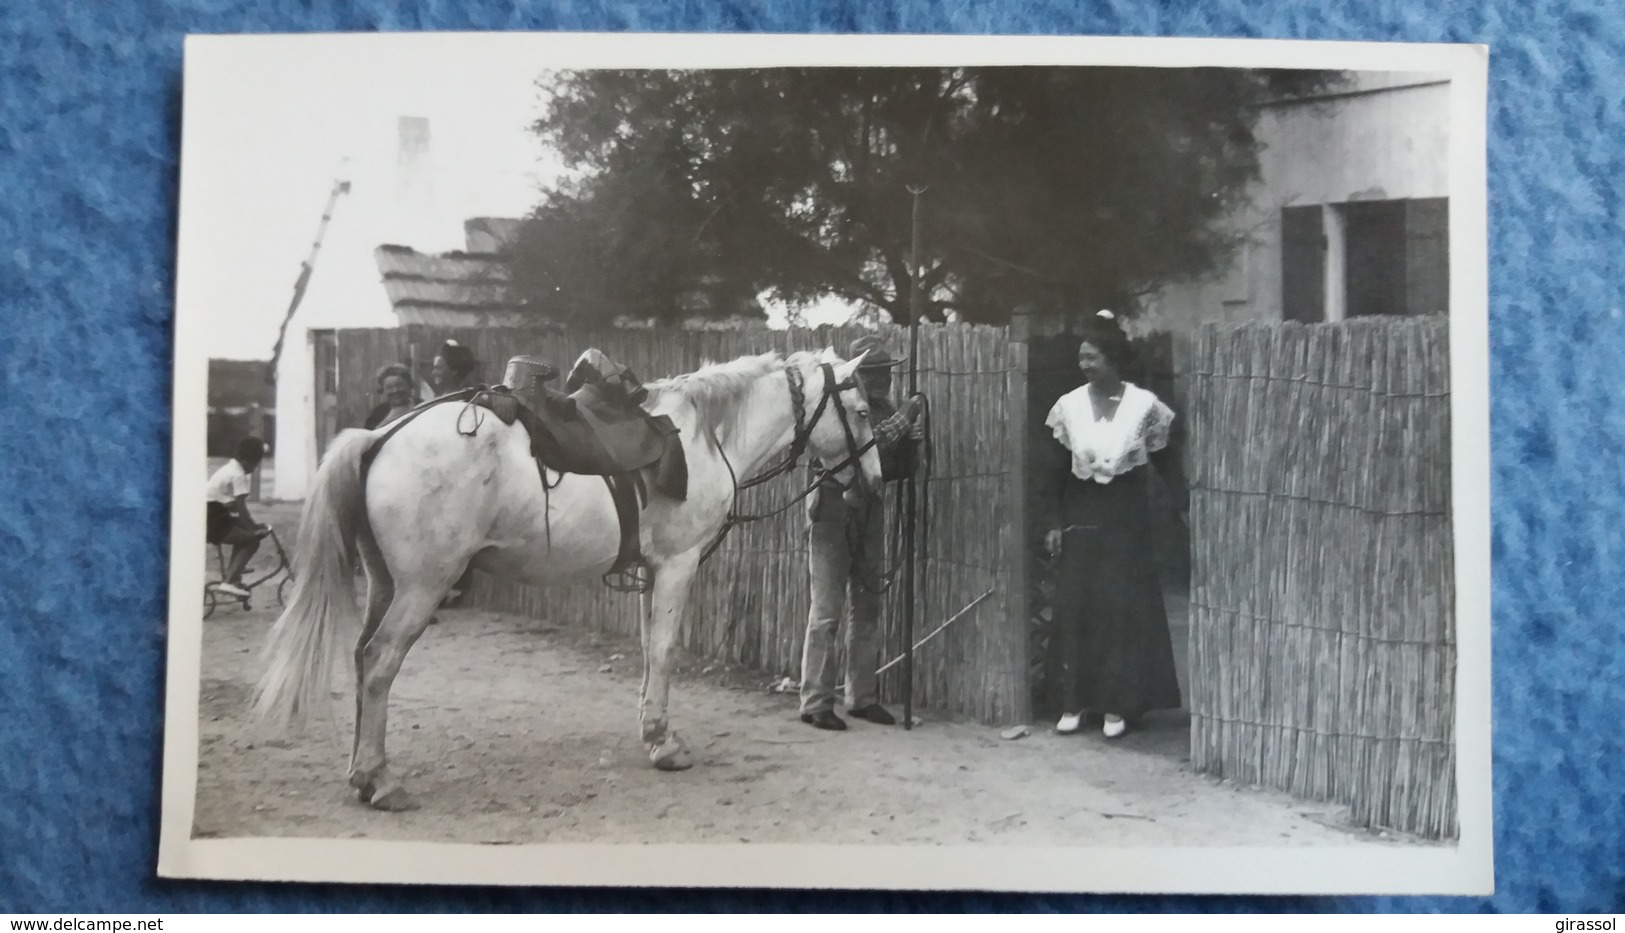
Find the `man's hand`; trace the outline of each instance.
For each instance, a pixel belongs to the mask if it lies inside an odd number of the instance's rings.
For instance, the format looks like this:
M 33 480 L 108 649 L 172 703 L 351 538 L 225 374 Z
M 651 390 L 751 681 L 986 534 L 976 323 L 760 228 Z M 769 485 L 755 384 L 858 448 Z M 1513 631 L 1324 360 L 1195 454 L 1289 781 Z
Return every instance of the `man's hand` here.
M 1063 534 L 1060 529 L 1052 529 L 1046 533 L 1045 542 L 1046 549 L 1052 556 L 1059 555 L 1062 546 Z
M 924 427 L 922 421 L 919 417 L 923 410 L 923 399 L 918 394 L 905 400 L 899 411 L 910 423 L 906 436 L 912 440 L 919 441 L 924 439 Z

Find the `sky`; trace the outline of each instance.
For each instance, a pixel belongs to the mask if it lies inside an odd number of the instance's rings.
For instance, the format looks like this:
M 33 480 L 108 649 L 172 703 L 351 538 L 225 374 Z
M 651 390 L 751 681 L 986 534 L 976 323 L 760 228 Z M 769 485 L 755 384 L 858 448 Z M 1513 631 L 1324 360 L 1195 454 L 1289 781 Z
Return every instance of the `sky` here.
M 477 54 L 477 50 L 450 46 L 425 55 L 401 54 L 401 47 L 261 39 L 189 52 L 182 168 L 182 293 L 208 318 L 208 354 L 214 358 L 268 359 L 335 180 L 350 180 L 350 192 L 337 200 L 307 297 L 331 323 L 380 326 L 392 323 L 371 250 L 387 241 L 440 252 L 462 246 L 464 217 L 524 215 L 559 171 L 526 127 L 540 112 L 535 80 L 544 68 L 526 56 Z M 397 195 L 398 124 L 402 116 L 428 119 L 431 130 L 427 170 L 433 192 L 404 206 Z M 187 244 L 202 243 L 203 273 L 187 277 Z
M 543 105 L 536 81 L 548 66 L 519 44 L 339 42 L 336 38 L 258 36 L 189 47 L 183 128 L 181 302 L 204 317 L 210 358 L 269 359 L 302 263 L 309 254 L 329 195 L 339 178 L 350 181 L 350 192 L 337 198 L 299 317 L 312 326 L 390 326 L 395 322 L 381 288 L 372 250 L 384 242 L 435 252 L 463 247 L 463 219 L 480 216 L 517 217 L 528 213 L 561 172 L 560 164 L 528 129 Z M 405 196 L 398 160 L 401 117 L 428 120 L 430 147 L 412 196 Z M 845 306 L 829 303 L 808 315 L 817 320 L 844 319 Z

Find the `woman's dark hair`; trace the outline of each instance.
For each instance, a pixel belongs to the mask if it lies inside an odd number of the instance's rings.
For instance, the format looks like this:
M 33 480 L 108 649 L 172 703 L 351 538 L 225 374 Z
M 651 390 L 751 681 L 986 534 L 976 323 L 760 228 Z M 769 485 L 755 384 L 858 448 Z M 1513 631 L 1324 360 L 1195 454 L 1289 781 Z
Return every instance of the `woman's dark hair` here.
M 403 363 L 391 363 L 383 366 L 376 372 L 376 384 L 381 387 L 386 379 L 393 376 L 399 376 L 411 382 L 411 372 Z
M 465 377 L 476 368 L 476 360 L 472 351 L 454 340 L 447 340 L 440 350 L 440 355 L 445 359 L 448 369 L 455 375 L 459 377 Z
M 1084 317 L 1079 332 L 1082 341 L 1092 344 L 1098 349 L 1121 378 L 1132 381 L 1138 377 L 1137 366 L 1138 360 L 1131 341 L 1115 317 L 1108 317 L 1098 314 L 1091 314 Z
M 245 436 L 239 440 L 235 448 L 234 457 L 239 463 L 246 465 L 260 462 L 263 458 L 265 453 L 265 442 L 256 436 Z

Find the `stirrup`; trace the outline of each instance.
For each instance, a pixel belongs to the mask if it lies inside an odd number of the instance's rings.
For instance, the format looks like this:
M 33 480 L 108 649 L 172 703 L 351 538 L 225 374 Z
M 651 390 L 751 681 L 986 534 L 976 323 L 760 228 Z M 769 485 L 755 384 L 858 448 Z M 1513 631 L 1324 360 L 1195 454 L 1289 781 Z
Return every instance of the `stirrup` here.
M 644 594 L 653 588 L 653 574 L 646 561 L 641 556 L 623 566 L 613 567 L 603 575 L 602 581 L 606 587 L 616 591 Z

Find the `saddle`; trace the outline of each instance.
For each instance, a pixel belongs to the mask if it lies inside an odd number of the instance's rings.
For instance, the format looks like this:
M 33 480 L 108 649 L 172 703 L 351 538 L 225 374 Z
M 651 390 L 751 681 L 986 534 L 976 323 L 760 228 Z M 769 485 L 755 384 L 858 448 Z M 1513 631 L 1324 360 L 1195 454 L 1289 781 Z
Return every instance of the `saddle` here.
M 489 410 L 505 423 L 521 422 L 531 438 L 531 451 L 542 473 L 544 489 L 550 489 L 546 472 L 603 476 L 617 511 L 621 535 L 617 559 L 603 579 L 614 589 L 644 591 L 649 586 L 648 570 L 639 545 L 639 511 L 648 499 L 650 489 L 682 502 L 687 496 L 687 465 L 677 427 L 664 415 L 652 415 L 641 407 L 649 393 L 628 367 L 615 362 L 596 349 L 589 349 L 574 363 L 563 393 L 546 385 L 557 377 L 557 369 L 534 357 L 522 356 L 511 359 L 502 385 L 480 389 L 468 401 Z

